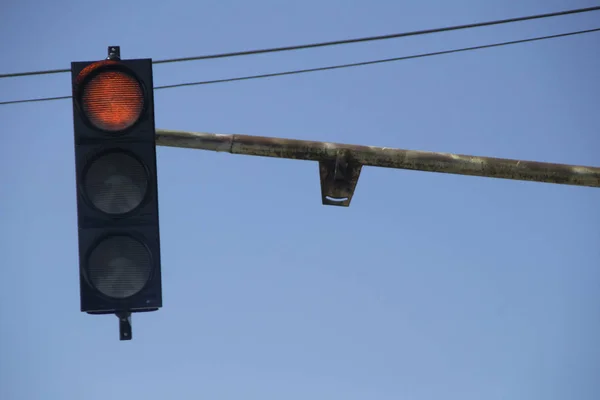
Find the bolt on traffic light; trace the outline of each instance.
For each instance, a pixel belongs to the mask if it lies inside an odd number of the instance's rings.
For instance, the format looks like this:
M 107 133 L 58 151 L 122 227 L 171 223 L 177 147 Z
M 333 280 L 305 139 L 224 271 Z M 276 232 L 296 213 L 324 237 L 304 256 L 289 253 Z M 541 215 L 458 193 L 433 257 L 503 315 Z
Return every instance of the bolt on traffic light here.
M 115 314 L 119 317 L 121 341 L 131 339 L 130 314 L 136 312 L 157 311 L 162 305 L 155 127 L 154 114 L 152 64 L 151 59 L 120 60 L 119 47 L 111 46 L 107 60 L 88 62 L 75 62 L 71 64 L 72 78 L 77 200 L 81 312 L 92 314 Z

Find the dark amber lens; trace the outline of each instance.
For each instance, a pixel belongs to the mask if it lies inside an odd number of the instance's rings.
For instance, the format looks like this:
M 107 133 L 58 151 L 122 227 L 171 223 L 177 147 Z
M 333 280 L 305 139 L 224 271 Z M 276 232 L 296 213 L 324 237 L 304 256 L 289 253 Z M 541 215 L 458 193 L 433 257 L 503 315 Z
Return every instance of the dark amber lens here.
M 126 214 L 138 208 L 145 198 L 148 187 L 148 176 L 145 168 L 137 159 L 126 153 L 118 152 L 109 152 L 92 161 L 83 178 L 83 189 L 88 200 L 100 211 L 113 215 Z
M 141 116 L 144 106 L 144 94 L 139 82 L 132 76 L 122 71 L 114 70 L 109 70 L 99 73 L 85 83 L 81 97 L 82 108 L 90 123 L 96 127 L 105 131 L 116 132 L 124 130 L 135 124 Z

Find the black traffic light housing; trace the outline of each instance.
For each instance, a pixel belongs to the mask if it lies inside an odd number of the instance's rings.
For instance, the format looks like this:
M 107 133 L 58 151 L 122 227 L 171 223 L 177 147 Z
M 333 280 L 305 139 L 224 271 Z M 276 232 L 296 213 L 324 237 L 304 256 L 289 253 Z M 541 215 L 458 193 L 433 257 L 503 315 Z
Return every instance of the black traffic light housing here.
M 77 198 L 81 311 L 91 314 L 114 314 L 119 317 L 121 340 L 131 339 L 130 314 L 136 312 L 157 311 L 162 305 L 161 272 L 155 132 L 152 67 L 152 59 L 120 60 L 118 46 L 110 46 L 107 60 L 88 62 L 72 62 L 71 67 L 73 91 L 73 105 Z

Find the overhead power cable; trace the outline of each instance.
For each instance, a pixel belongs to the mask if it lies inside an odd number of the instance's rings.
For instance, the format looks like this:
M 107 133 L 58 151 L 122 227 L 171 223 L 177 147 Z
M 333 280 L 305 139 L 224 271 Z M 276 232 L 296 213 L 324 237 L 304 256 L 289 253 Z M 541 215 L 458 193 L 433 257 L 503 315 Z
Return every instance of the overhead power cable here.
M 376 41 L 393 39 L 412 36 L 417 36 L 438 33 L 490 26 L 539 19 L 582 13 L 600 10 L 600 6 L 550 13 L 542 14 L 476 23 L 446 27 L 421 30 L 367 37 L 299 45 L 264 49 L 209 55 L 193 57 L 159 60 L 153 61 L 156 64 L 202 60 L 261 54 L 297 50 L 358 43 Z
M 315 48 L 365 42 L 384 40 L 452 31 L 512 23 L 554 17 L 584 13 L 600 10 L 600 6 L 586 8 L 574 9 L 563 11 L 512 18 L 461 25 L 398 33 L 325 42 L 270 48 L 198 56 L 157 60 L 153 61 L 154 64 L 160 64 L 223 58 L 271 53 Z M 55 69 L 51 70 L 34 71 L 14 73 L 0 74 L 0 79 L 7 78 L 64 73 L 70 72 L 70 69 Z
M 600 31 L 600 28 L 591 29 L 524 39 L 470 47 L 434 52 L 391 58 L 345 64 L 305 69 L 288 71 L 273 73 L 221 79 L 157 86 L 153 89 L 157 90 L 191 86 L 231 82 L 291 75 L 313 72 L 332 70 L 400 61 L 463 52 L 504 46 L 525 43 L 570 36 Z M 0 102 L 1 105 L 49 101 L 69 99 L 73 96 L 60 96 L 58 97 L 50 97 L 8 101 Z

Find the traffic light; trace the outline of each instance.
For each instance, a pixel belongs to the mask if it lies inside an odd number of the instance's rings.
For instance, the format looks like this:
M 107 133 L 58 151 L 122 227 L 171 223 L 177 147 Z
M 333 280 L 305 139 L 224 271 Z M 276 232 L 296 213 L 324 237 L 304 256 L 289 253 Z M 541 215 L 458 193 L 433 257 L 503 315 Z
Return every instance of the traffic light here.
M 158 310 L 162 305 L 161 275 L 155 131 L 152 63 L 151 59 L 120 60 L 120 48 L 112 45 L 107 59 L 93 62 L 73 62 L 71 66 L 72 78 L 77 200 L 81 312 L 92 314 L 115 314 L 120 318 L 120 340 L 131 340 L 130 313 Z

